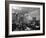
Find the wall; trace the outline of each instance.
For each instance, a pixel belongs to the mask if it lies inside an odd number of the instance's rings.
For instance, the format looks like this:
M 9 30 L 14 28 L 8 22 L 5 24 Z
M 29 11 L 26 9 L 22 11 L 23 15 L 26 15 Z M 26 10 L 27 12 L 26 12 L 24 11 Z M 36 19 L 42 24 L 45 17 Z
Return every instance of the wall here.
M 0 0 L 0 38 L 5 38 L 4 36 L 5 36 L 5 0 Z M 46 33 L 45 33 L 45 36 L 13 37 L 13 38 L 46 38 Z M 46 0 L 19 0 L 20 1 L 46 2 Z M 46 30 L 45 31 L 46 32 Z M 17 0 L 18 1 L 18 0 Z M 46 14 L 46 13 L 45 13 Z M 46 16 L 46 15 L 45 15 Z M 46 18 L 45 19 L 46 19 Z M 46 21 L 46 20 L 45 20 Z M 45 25 L 46 25 L 46 24 Z M 45 26 L 46 27 L 46 26 Z M 46 28 L 45 29 L 46 29 Z

